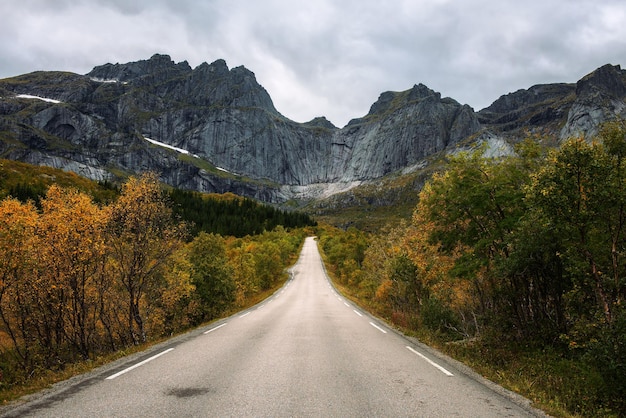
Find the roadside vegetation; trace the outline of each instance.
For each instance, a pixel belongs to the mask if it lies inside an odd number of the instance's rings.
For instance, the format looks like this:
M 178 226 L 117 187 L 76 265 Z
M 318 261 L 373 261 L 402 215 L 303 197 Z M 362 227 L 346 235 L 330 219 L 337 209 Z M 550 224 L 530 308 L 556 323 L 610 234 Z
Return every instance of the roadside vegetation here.
M 313 221 L 307 216 L 285 213 L 245 199 L 163 191 L 155 174 L 132 177 L 120 187 L 80 180 L 72 185 L 61 186 L 54 180 L 63 180 L 67 174 L 55 171 L 41 173 L 40 168 L 4 161 L 0 165 L 0 190 L 4 197 L 0 202 L 0 397 L 5 401 L 22 393 L 21 386 L 41 387 L 40 381 L 51 382 L 89 364 L 97 365 L 102 361 L 223 316 L 235 310 L 249 306 L 286 281 L 286 267 L 293 263 Z M 227 222 L 237 227 L 237 236 L 218 233 L 213 218 L 223 215 L 229 211 Z
M 176 333 L 213 320 L 257 301 L 285 280 L 285 267 L 294 262 L 305 236 L 316 231 L 326 265 L 337 287 L 358 303 L 412 335 L 462 361 L 490 379 L 529 398 L 550 415 L 569 417 L 620 417 L 626 409 L 626 125 L 618 122 L 605 125 L 592 143 L 576 138 L 553 148 L 536 137 L 518 144 L 516 156 L 482 159 L 480 151 L 451 156 L 444 169 L 433 176 L 422 189 L 411 218 L 375 232 L 316 224 L 306 215 L 281 212 L 232 195 L 210 196 L 192 192 L 164 191 L 153 174 L 130 178 L 124 185 L 94 184 L 71 174 L 0 160 L 0 291 L 0 395 L 4 401 L 19 393 L 16 388 L 62 378 Z
M 482 159 L 480 151 L 451 157 L 446 170 L 435 175 L 422 190 L 411 221 L 370 235 L 353 228 L 342 230 L 327 226 L 319 229 L 321 251 L 337 286 L 358 302 L 415 336 L 470 365 L 488 378 L 526 396 L 552 416 L 622 416 L 626 408 L 626 130 L 623 122 L 605 125 L 593 142 L 574 138 L 557 149 L 542 146 L 536 138 L 519 144 L 516 156 L 494 159 Z

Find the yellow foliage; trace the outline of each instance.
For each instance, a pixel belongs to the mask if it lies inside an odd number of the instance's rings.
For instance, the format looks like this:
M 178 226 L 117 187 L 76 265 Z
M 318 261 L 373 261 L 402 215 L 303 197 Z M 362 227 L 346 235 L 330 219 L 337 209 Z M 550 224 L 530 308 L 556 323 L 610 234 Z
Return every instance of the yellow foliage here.
M 379 286 L 376 291 L 375 298 L 381 301 L 384 301 L 388 299 L 393 287 L 393 282 L 390 280 L 384 280 Z

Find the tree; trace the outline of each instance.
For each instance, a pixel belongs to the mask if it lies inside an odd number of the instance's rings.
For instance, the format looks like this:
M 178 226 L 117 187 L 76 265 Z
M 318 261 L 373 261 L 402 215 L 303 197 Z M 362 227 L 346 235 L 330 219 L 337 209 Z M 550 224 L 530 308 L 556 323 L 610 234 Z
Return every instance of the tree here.
M 623 190 L 624 177 L 619 174 L 624 171 L 615 166 L 616 161 L 606 152 L 606 148 L 599 143 L 590 144 L 581 139 L 575 139 L 563 144 L 560 150 L 551 154 L 549 162 L 535 177 L 529 194 L 530 201 L 541 213 L 561 238 L 564 250 L 562 255 L 568 274 L 581 291 L 595 300 L 607 323 L 612 323 L 614 306 L 620 298 L 619 279 L 622 273 L 618 260 L 624 249 L 624 227 L 626 219 L 624 208 L 625 197 L 618 191 Z
M 235 301 L 235 284 L 233 278 L 233 272 L 227 258 L 225 240 L 218 235 L 201 232 L 189 245 L 189 258 L 191 265 L 191 280 L 196 290 L 196 295 L 200 302 L 200 308 L 203 320 L 213 319 L 217 317 Z
M 96 284 L 104 266 L 105 254 L 104 227 L 107 222 L 105 212 L 93 203 L 90 197 L 74 189 L 62 189 L 54 184 L 49 189 L 45 198 L 41 200 L 42 213 L 38 227 L 41 260 L 40 287 L 41 306 L 47 314 L 41 318 L 41 323 L 48 323 L 50 350 L 63 344 L 66 337 L 84 359 L 88 358 L 95 338 L 98 303 L 98 297 Z
M 451 159 L 447 171 L 434 176 L 422 191 L 414 220 L 414 226 L 427 231 L 426 240 L 440 252 L 453 257 L 455 267 L 444 275 L 448 278 L 442 283 L 456 281 L 453 286 L 449 286 L 449 303 L 455 303 L 459 308 L 467 303 L 471 310 L 457 310 L 467 322 L 470 311 L 475 328 L 480 328 L 475 315 L 481 315 L 484 321 L 496 320 L 500 326 L 508 324 L 519 332 L 518 337 L 523 337 L 537 329 L 536 324 L 544 320 L 542 312 L 548 315 L 553 311 L 545 306 L 546 300 L 558 300 L 558 295 L 545 295 L 537 292 L 537 288 L 559 292 L 558 287 L 544 286 L 551 277 L 539 276 L 544 281 L 540 284 L 536 277 L 529 279 L 525 272 L 525 259 L 518 256 L 516 245 L 522 243 L 520 237 L 531 237 L 519 233 L 521 224 L 527 220 L 530 211 L 526 198 L 526 188 L 531 182 L 531 176 L 543 160 L 541 147 L 535 142 L 525 141 L 516 147 L 517 155 L 496 159 L 483 158 L 479 152 L 470 155 L 462 154 Z M 413 260 L 419 266 L 419 255 L 414 255 Z M 429 253 L 434 249 L 420 244 Z
M 7 198 L 0 202 L 0 315 L 3 330 L 10 338 L 19 362 L 22 368 L 28 371 L 32 371 L 34 360 L 34 351 L 37 347 L 36 334 L 32 332 L 31 314 L 34 308 L 32 290 L 29 285 L 29 281 L 38 267 L 35 249 L 39 246 L 36 235 L 36 227 L 38 220 L 38 214 L 32 202 L 22 203 L 12 198 Z
M 170 255 L 180 247 L 184 232 L 183 226 L 175 223 L 159 186 L 158 179 L 154 173 L 148 173 L 139 178 L 131 177 L 124 185 L 120 196 L 116 202 L 109 206 L 110 218 L 107 231 L 110 254 L 111 267 L 126 293 L 127 299 L 127 332 L 131 341 L 135 344 L 146 341 L 146 337 L 142 312 L 143 297 L 150 288 L 159 285 L 160 272 Z

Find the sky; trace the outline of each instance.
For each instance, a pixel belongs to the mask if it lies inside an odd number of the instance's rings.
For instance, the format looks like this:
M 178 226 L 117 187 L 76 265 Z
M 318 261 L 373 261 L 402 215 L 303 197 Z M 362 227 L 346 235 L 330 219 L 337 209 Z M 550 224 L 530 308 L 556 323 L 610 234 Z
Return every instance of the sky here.
M 383 91 L 405 91 L 420 83 L 479 111 L 502 95 L 539 84 L 561 82 L 574 83 L 603 64 L 626 65 L 626 0 L 205 0 L 1 0 L 0 5 L 0 79 L 39 70 L 58 70 L 86 74 L 97 65 L 144 60 L 157 53 L 170 55 L 174 62 L 186 61 L 193 67 L 223 58 L 231 68 L 243 65 L 254 73 L 258 82 L 268 91 L 278 111 L 294 121 L 304 122 L 323 115 L 340 128 L 352 119 L 364 116 Z

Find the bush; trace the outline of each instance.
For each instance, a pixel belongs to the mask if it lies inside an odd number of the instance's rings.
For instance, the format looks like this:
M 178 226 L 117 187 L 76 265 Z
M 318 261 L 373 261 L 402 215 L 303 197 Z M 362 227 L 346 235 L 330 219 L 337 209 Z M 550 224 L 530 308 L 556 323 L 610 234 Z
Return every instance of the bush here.
M 457 339 L 459 335 L 455 330 L 458 329 L 459 322 L 454 313 L 436 298 L 432 297 L 426 299 L 421 310 L 421 317 L 422 325 L 431 331 L 451 339 Z

